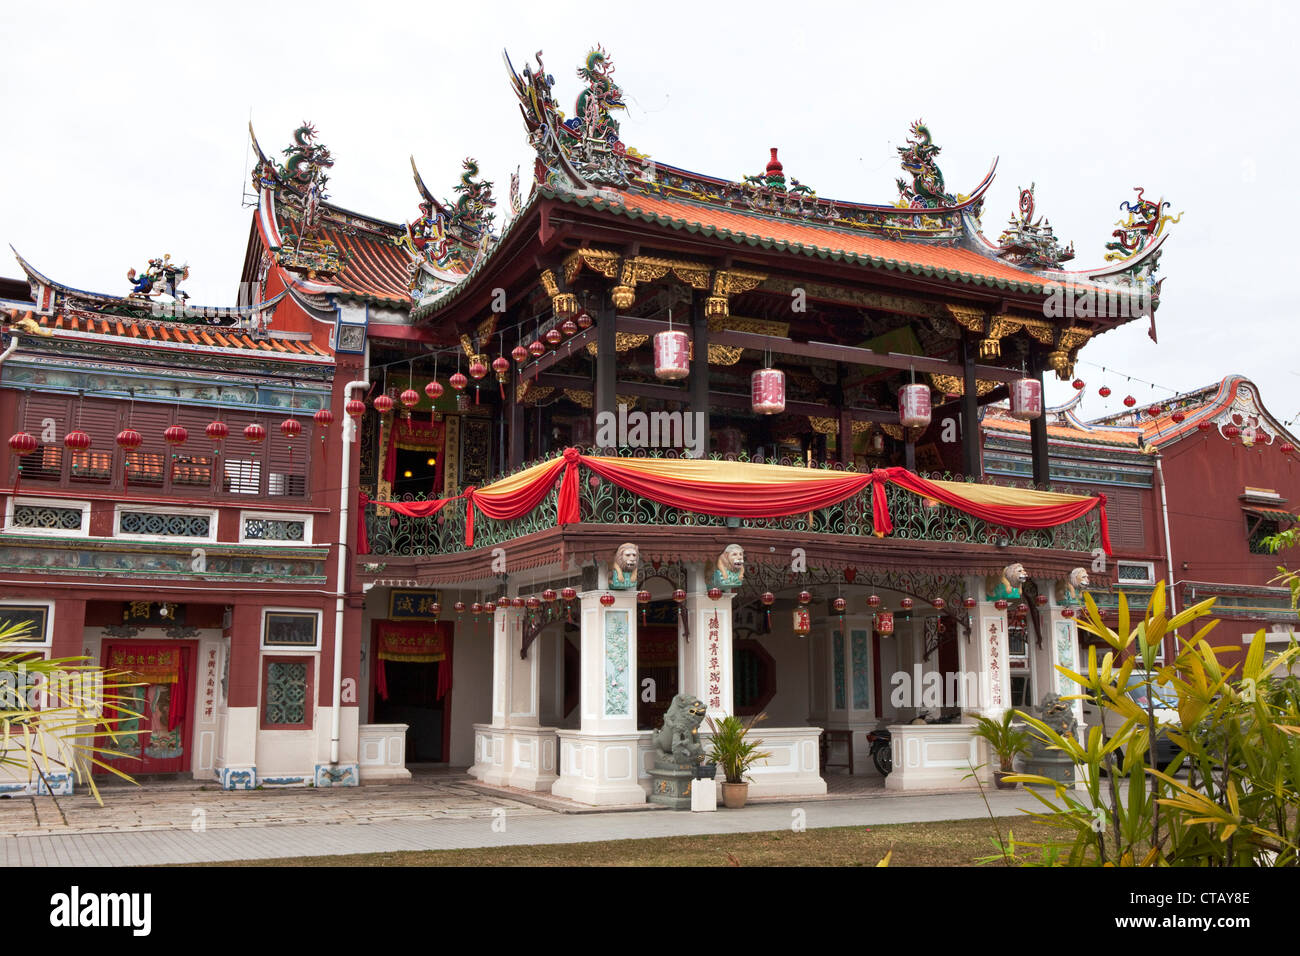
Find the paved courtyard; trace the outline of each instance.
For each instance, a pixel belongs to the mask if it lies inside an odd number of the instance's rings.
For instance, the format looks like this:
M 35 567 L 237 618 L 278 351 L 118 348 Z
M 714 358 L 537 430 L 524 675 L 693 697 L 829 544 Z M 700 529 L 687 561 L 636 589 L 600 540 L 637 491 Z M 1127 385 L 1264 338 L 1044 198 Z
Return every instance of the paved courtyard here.
M 25 797 L 0 800 L 0 866 L 125 866 L 381 852 L 563 843 L 789 829 L 797 819 L 810 828 L 867 825 L 981 817 L 987 812 L 978 792 L 897 796 L 860 778 L 833 783 L 828 797 L 755 803 L 743 809 L 708 813 L 675 812 L 651 805 L 599 813 L 545 796 L 484 788 L 461 772 L 418 773 L 413 783 L 355 788 L 225 792 L 190 781 L 136 788 L 116 786 L 106 790 L 104 808 L 84 793 L 58 799 Z M 991 792 L 986 795 L 996 815 L 1040 808 L 1031 794 Z

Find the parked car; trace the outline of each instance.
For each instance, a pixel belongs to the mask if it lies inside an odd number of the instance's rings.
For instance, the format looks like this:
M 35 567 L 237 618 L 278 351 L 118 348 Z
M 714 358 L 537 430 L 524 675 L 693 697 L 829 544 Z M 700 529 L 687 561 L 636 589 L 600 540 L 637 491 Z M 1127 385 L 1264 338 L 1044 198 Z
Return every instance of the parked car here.
M 1134 670 L 1130 677 L 1130 684 L 1140 684 L 1129 691 L 1129 696 L 1145 711 L 1148 704 L 1148 693 L 1152 696 L 1155 704 L 1154 715 L 1157 726 L 1157 736 L 1152 745 L 1157 768 L 1163 769 L 1170 764 L 1178 752 L 1178 748 L 1161 729 L 1170 726 L 1178 728 L 1179 716 L 1176 708 L 1177 696 L 1172 686 L 1153 683 L 1155 674 Z M 1108 740 L 1124 725 L 1124 719 L 1112 709 L 1100 707 L 1086 700 L 1083 705 L 1084 722 L 1087 728 L 1102 725 L 1104 738 Z M 1116 760 L 1122 760 L 1123 748 L 1116 751 Z M 1152 684 L 1139 683 L 1152 679 Z

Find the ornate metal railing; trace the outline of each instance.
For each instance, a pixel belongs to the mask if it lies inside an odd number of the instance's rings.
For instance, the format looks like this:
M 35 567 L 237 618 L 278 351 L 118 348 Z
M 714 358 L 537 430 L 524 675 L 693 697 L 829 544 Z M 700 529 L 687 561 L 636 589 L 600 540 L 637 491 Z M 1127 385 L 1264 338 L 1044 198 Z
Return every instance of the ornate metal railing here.
M 805 534 L 874 536 L 870 489 L 831 507 L 779 518 L 755 519 L 702 515 L 650 501 L 591 474 L 583 474 L 579 491 L 581 522 L 588 524 L 693 528 L 698 527 L 777 530 Z M 1019 530 L 993 525 L 948 506 L 930 502 L 890 484 L 885 491 L 893 527 L 891 539 L 1088 551 L 1100 546 L 1099 520 L 1095 510 L 1081 519 L 1050 529 Z M 417 556 L 464 552 L 465 501 L 453 499 L 434 516 L 416 518 L 398 514 L 378 503 L 367 504 L 365 514 L 370 550 L 374 555 Z M 556 485 L 531 514 L 510 521 L 493 521 L 476 512 L 474 548 L 490 547 L 556 526 L 558 479 Z M 803 467 L 801 460 L 780 459 L 768 463 Z M 928 474 L 923 478 L 954 480 L 949 474 Z M 425 500 L 423 495 L 405 495 L 399 501 Z M 627 457 L 675 457 L 650 454 Z

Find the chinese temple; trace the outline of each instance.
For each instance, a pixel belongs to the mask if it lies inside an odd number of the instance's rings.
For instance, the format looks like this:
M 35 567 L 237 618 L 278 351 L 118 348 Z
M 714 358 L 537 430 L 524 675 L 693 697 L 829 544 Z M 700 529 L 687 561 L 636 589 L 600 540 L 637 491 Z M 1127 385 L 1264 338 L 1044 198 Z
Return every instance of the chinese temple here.
M 1078 353 L 1095 336 L 1137 318 L 1154 325 L 1168 204 L 1136 195 L 1094 269 L 1067 269 L 1076 251 L 1056 238 L 1029 186 L 996 241 L 980 225 L 997 161 L 963 193 L 946 184 L 933 132 L 918 120 L 899 153 L 898 197 L 879 204 L 830 199 L 786 172 L 777 147 L 756 147 L 756 169 L 717 176 L 691 172 L 630 144 L 619 120 L 625 104 L 610 56 L 596 47 L 578 69 L 571 114 L 543 62 L 505 66 L 535 158 L 531 176 L 514 173 L 504 202 L 472 158 L 458 170 L 421 170 L 412 158 L 412 213 L 398 224 L 345 210 L 326 193 L 335 157 L 306 122 L 276 159 L 253 138 L 255 205 L 238 302 L 217 321 L 160 321 L 140 314 L 139 296 L 176 297 L 177 267 L 158 259 L 127 297 L 92 296 L 48 280 L 25 263 L 30 301 L 6 302 L 17 353 L 5 355 L 0 408 L 27 438 L 10 445 L 4 545 L 32 591 L 21 602 L 68 589 L 71 612 L 52 607 L 55 651 L 105 640 L 138 597 L 151 620 L 176 603 L 205 623 L 198 639 L 140 630 L 152 641 L 196 639 L 195 692 L 212 646 L 234 675 L 214 693 L 213 760 L 184 766 L 233 787 L 403 779 L 416 764 L 466 766 L 481 783 L 546 792 L 591 806 L 637 803 L 663 795 L 656 729 L 730 714 L 767 716 L 758 732 L 771 756 L 752 771 L 754 797 L 825 793 L 827 768 L 872 773 L 864 730 L 895 724 L 893 788 L 969 787 L 969 765 L 987 763 L 966 723 L 909 723 L 920 714 L 991 713 L 1068 688 L 1054 666 L 1076 664 L 1077 573 L 1111 552 L 1107 489 L 1057 487 L 1042 378 L 1072 379 Z M 163 585 L 107 571 L 111 603 L 84 555 L 121 548 L 117 513 L 150 496 L 156 512 L 209 514 L 207 552 L 246 561 L 257 588 L 176 567 Z M 993 468 L 980 418 L 999 402 L 1024 439 L 1010 469 Z M 258 424 L 268 442 L 237 454 L 197 438 L 213 421 Z M 111 436 L 146 413 L 162 483 L 143 493 L 141 451 Z M 165 366 L 180 383 L 152 391 L 110 363 Z M 249 520 L 302 523 L 300 541 L 251 540 Z M 159 531 L 130 553 L 177 547 Z M 67 421 L 93 436 L 93 445 L 67 444 Z M 302 615 L 315 614 L 314 644 L 285 647 L 306 634 Z M 75 555 L 75 566 L 40 564 L 50 550 Z M 180 487 L 181 460 L 208 484 Z M 287 715 L 278 703 L 287 693 L 310 704 Z M 190 441 L 164 447 L 174 426 L 186 427 Z M 1112 583 L 1108 565 L 1091 573 L 1095 588 Z M 305 422 L 284 433 L 270 413 Z M 84 485 L 95 454 L 99 486 Z

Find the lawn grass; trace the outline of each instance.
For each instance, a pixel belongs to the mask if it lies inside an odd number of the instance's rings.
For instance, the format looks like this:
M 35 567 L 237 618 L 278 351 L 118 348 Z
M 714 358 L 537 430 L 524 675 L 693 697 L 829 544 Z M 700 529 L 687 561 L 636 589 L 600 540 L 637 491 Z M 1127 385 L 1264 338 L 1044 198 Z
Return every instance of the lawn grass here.
M 891 866 L 973 866 L 977 859 L 997 853 L 992 841 L 995 822 L 985 819 L 814 829 L 801 832 L 777 831 L 599 842 L 427 851 L 412 851 L 269 859 L 195 865 L 228 866 L 379 866 L 383 867 L 544 866 L 874 866 L 892 850 Z M 1012 827 L 1017 841 L 1038 842 L 1061 832 L 1023 817 L 1000 818 L 995 823 L 1003 838 Z

